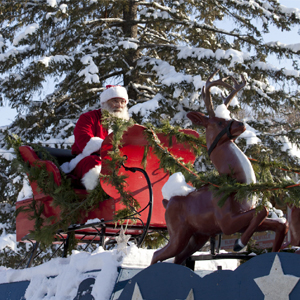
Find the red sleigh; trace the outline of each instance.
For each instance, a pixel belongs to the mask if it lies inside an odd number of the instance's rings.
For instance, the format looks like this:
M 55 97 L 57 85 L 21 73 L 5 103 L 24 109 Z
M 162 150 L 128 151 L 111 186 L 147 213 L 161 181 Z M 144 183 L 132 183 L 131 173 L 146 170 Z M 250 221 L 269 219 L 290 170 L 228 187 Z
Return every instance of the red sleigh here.
M 169 178 L 169 174 L 159 167 L 160 163 L 151 146 L 148 152 L 145 170 L 143 170 L 142 163 L 145 148 L 148 144 L 144 131 L 145 127 L 138 125 L 134 125 L 123 134 L 122 145 L 120 149 L 121 155 L 126 155 L 127 159 L 125 165 L 118 170 L 118 175 L 126 175 L 127 190 L 140 204 L 140 210 L 128 219 L 128 225 L 125 233 L 130 235 L 135 239 L 138 246 L 142 243 L 147 233 L 160 230 L 166 230 L 165 209 L 162 204 L 163 197 L 161 190 L 163 186 Z M 68 237 L 71 232 L 75 232 L 75 238 L 83 243 L 97 242 L 104 246 L 104 240 L 113 242 L 120 231 L 120 225 L 114 221 L 115 212 L 125 207 L 120 200 L 120 196 L 115 187 L 101 179 L 100 183 L 103 189 L 110 197 L 106 200 L 99 203 L 98 207 L 79 220 L 75 225 L 71 224 L 66 232 L 58 232 L 57 242 L 64 243 L 64 255 L 67 255 Z M 48 195 L 42 194 L 38 188 L 36 182 L 30 182 L 33 192 L 33 198 L 25 199 L 17 202 L 16 208 L 26 207 L 33 201 L 38 201 L 44 204 L 43 218 L 53 217 L 58 221 L 60 217 L 60 208 L 52 206 L 53 199 Z M 19 149 L 23 160 L 31 165 L 45 165 L 48 172 L 53 174 L 56 185 L 61 185 L 61 172 L 53 162 L 41 160 L 30 146 L 21 146 Z M 169 137 L 159 133 L 158 137 L 162 145 L 167 148 L 176 157 L 181 157 L 185 163 L 195 161 L 195 156 L 187 143 L 179 144 L 174 136 L 171 141 L 173 146 L 169 147 Z M 28 213 L 23 211 L 19 213 L 16 219 L 17 242 L 29 242 L 28 235 L 30 231 L 34 230 L 34 220 L 30 220 Z M 103 161 L 101 173 L 108 176 L 111 171 L 105 162 L 109 158 L 109 152 L 112 148 L 112 133 L 102 143 L 101 154 Z M 72 158 L 69 150 L 46 148 L 61 163 Z M 87 196 L 87 191 L 83 188 L 74 187 L 75 192 L 83 199 Z M 192 130 L 183 130 L 184 133 L 198 137 L 198 133 Z M 38 244 L 34 243 L 36 249 Z

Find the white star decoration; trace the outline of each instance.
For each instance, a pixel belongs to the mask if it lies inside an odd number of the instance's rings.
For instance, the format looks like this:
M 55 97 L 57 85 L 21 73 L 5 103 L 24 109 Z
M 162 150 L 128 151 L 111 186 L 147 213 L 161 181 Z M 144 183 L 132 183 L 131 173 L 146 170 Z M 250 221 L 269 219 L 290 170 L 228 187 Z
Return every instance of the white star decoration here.
M 144 300 L 141 293 L 140 289 L 137 283 L 135 283 L 135 285 L 131 300 Z M 191 289 L 186 299 L 184 300 L 194 300 L 194 297 L 193 290 Z
M 120 233 L 118 237 L 116 237 L 117 244 L 117 248 L 118 252 L 122 251 L 123 252 L 126 254 L 127 254 L 126 247 L 127 249 L 127 244 L 131 236 L 132 235 L 125 235 L 125 229 L 124 231 L 123 226 L 121 226 L 121 228 Z
M 131 300 L 143 300 L 143 298 L 140 291 L 139 287 L 137 283 L 135 283 L 135 285 L 133 293 Z
M 269 275 L 257 278 L 254 279 L 254 280 L 261 290 L 265 297 L 264 300 L 289 300 L 289 295 L 299 281 L 299 278 L 292 275 L 285 275 L 283 272 L 280 261 L 278 255 L 276 255 L 271 269 Z

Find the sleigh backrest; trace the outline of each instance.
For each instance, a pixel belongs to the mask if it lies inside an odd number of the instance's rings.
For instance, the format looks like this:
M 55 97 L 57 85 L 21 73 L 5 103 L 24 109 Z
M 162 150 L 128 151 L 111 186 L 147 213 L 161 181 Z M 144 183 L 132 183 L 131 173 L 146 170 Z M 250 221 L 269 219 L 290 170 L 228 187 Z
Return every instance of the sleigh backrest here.
M 61 185 L 61 175 L 59 170 L 56 165 L 52 162 L 48 160 L 41 160 L 33 149 L 32 147 L 25 145 L 19 147 L 19 150 L 22 157 L 25 162 L 28 162 L 31 167 L 43 167 L 45 166 L 47 171 L 53 175 L 54 182 L 59 186 Z M 30 180 L 30 184 L 35 198 L 43 195 L 40 189 L 35 181 Z

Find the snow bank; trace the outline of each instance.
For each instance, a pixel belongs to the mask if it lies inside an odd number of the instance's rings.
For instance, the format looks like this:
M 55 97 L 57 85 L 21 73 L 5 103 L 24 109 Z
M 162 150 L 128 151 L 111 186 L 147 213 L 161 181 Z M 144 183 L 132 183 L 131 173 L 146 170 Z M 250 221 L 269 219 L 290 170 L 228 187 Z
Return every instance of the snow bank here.
M 73 251 L 72 255 L 67 258 L 55 258 L 39 266 L 21 270 L 16 270 L 0 267 L 0 283 L 4 283 L 20 281 L 31 281 L 25 293 L 26 299 L 34 300 L 67 299 L 72 299 L 76 296 L 79 284 L 84 280 L 91 277 L 95 278 L 95 284 L 93 285 L 92 294 L 96 300 L 107 300 L 113 291 L 114 285 L 118 275 L 118 267 L 129 268 L 143 269 L 149 266 L 153 255 L 156 250 L 141 249 L 131 244 L 121 251 L 117 249 L 105 251 L 100 247 L 91 253 L 80 251 Z M 195 270 L 205 270 L 216 271 L 219 265 L 224 269 L 235 270 L 239 264 L 237 260 L 230 260 L 201 261 L 197 261 Z M 204 254 L 204 252 L 198 252 L 195 254 Z M 166 262 L 173 262 L 171 259 Z

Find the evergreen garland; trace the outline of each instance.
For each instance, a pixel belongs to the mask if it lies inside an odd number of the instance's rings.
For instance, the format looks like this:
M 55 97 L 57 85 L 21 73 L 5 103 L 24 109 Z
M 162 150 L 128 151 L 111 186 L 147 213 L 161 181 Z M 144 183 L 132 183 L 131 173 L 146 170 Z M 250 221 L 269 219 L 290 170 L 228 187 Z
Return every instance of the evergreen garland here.
M 187 135 L 180 131 L 180 127 L 173 127 L 166 121 L 160 128 L 155 128 L 150 124 L 146 124 L 145 134 L 149 145 L 145 149 L 142 165 L 145 167 L 150 146 L 160 161 L 160 167 L 170 174 L 177 172 L 182 172 L 187 181 L 197 188 L 209 184 L 216 197 L 220 198 L 219 205 L 223 205 L 230 194 L 235 193 L 235 200 L 241 201 L 254 195 L 259 196 L 261 200 L 259 206 L 265 205 L 272 195 L 283 198 L 285 203 L 299 207 L 300 191 L 299 185 L 289 179 L 283 178 L 274 182 L 270 169 L 277 168 L 282 170 L 296 172 L 299 168 L 291 168 L 277 161 L 272 161 L 266 156 L 260 156 L 261 160 L 251 159 L 259 183 L 245 184 L 236 182 L 234 178 L 226 175 L 220 175 L 214 170 L 209 172 L 197 174 L 192 165 L 183 163 L 182 159 L 174 157 L 167 148 L 163 146 L 156 134 L 161 133 L 169 137 L 169 147 L 172 147 L 172 138 L 175 136 L 178 143 L 188 143 L 196 156 L 206 155 L 204 134 L 197 138 L 192 135 Z M 71 181 L 62 173 L 62 183 L 60 187 L 56 185 L 53 178 L 44 167 L 31 167 L 23 161 L 18 149 L 21 144 L 20 138 L 8 137 L 8 142 L 15 150 L 18 162 L 21 162 L 23 172 L 27 173 L 30 181 L 36 181 L 43 193 L 49 195 L 53 198 L 53 205 L 61 208 L 60 220 L 55 220 L 51 218 L 46 219 L 41 218 L 43 207 L 34 201 L 26 210 L 33 213 L 32 217 L 35 221 L 35 229 L 30 235 L 45 247 L 51 244 L 56 233 L 61 230 L 66 231 L 70 224 L 75 224 L 79 217 L 83 212 L 87 213 L 95 207 L 99 202 L 108 198 L 99 184 L 96 188 L 87 195 L 85 200 L 80 199 L 71 185 Z M 116 213 L 115 220 L 119 220 L 131 218 L 139 207 L 139 202 L 124 190 L 126 183 L 126 176 L 119 176 L 117 171 L 127 158 L 120 156 L 121 141 L 124 131 L 134 124 L 133 120 L 126 121 L 112 116 L 103 112 L 103 125 L 113 130 L 112 150 L 108 153 L 112 159 L 107 161 L 108 165 L 111 170 L 110 176 L 99 175 L 105 180 L 116 187 L 126 208 Z M 44 160 L 49 160 L 58 165 L 56 160 L 40 146 L 32 145 L 35 151 L 41 153 Z M 75 240 L 70 248 L 75 247 Z
M 125 206 L 125 208 L 116 212 L 115 221 L 129 218 L 136 213 L 140 206 L 138 202 L 132 195 L 125 191 L 126 181 L 127 176 L 123 175 L 118 175 L 118 171 L 121 166 L 125 161 L 127 157 L 121 157 L 120 153 L 120 149 L 122 145 L 122 137 L 124 132 L 130 127 L 134 125 L 134 121 L 131 119 L 127 121 L 110 115 L 107 111 L 104 110 L 102 118 L 103 118 L 103 126 L 113 131 L 112 150 L 108 152 L 111 159 L 105 161 L 110 170 L 110 175 L 106 176 L 100 173 L 100 177 L 115 187 L 119 193 L 121 197 L 121 201 Z
M 160 167 L 171 174 L 178 172 L 182 172 L 188 182 L 198 189 L 204 185 L 209 184 L 216 197 L 220 197 L 219 205 L 222 206 L 230 194 L 235 193 L 235 199 L 240 202 L 244 201 L 247 197 L 258 196 L 260 199 L 258 209 L 266 204 L 273 194 L 280 198 L 284 199 L 284 203 L 293 206 L 300 207 L 300 185 L 289 179 L 283 178 L 274 183 L 270 168 L 278 168 L 285 171 L 298 172 L 298 168 L 291 168 L 277 161 L 270 161 L 269 156 L 265 156 L 261 155 L 260 160 L 254 159 L 249 160 L 254 163 L 253 168 L 260 183 L 244 184 L 237 182 L 233 177 L 219 174 L 214 170 L 210 172 L 196 174 L 196 172 L 190 164 L 184 164 L 180 159 L 176 158 L 165 148 L 161 145 L 157 137 L 154 134 L 160 132 L 164 133 L 168 132 L 166 128 L 170 129 L 170 125 L 166 123 L 161 129 L 154 129 L 151 124 L 147 124 L 147 140 L 160 160 Z M 204 141 L 205 137 L 203 136 L 198 139 L 192 136 L 188 136 L 181 133 L 176 128 L 171 127 L 170 133 L 170 138 L 175 135 L 179 142 L 187 142 L 191 145 L 194 143 L 193 149 L 197 155 L 202 154 L 200 149 L 206 147 Z
M 17 157 L 16 159 L 20 166 L 20 171 L 27 174 L 30 181 L 35 181 L 43 194 L 51 196 L 53 198 L 52 205 L 59 208 L 61 212 L 60 216 L 47 218 L 47 219 L 41 217 L 43 210 L 43 206 L 40 202 L 32 201 L 30 205 L 25 208 L 21 208 L 15 212 L 17 214 L 21 211 L 27 212 L 31 215 L 30 219 L 35 220 L 34 231 L 30 232 L 29 237 L 41 243 L 41 248 L 45 248 L 51 245 L 55 237 L 58 232 L 66 232 L 68 228 L 71 224 L 76 224 L 79 218 L 90 211 L 102 201 L 108 199 L 108 195 L 103 191 L 99 183 L 93 191 L 91 191 L 86 195 L 80 195 L 76 194 L 71 184 L 71 180 L 61 171 L 61 185 L 59 186 L 54 182 L 53 174 L 48 172 L 45 166 L 39 165 L 33 167 L 24 162 L 19 151 L 19 148 L 22 144 L 21 140 L 15 136 L 7 136 L 8 144 L 14 148 Z M 36 153 L 40 153 L 43 160 L 51 160 L 59 169 L 59 165 L 54 157 L 53 157 L 44 149 L 39 145 L 32 144 L 30 145 Z M 70 251 L 75 247 L 76 243 L 75 239 L 69 239 L 70 246 L 68 251 Z

